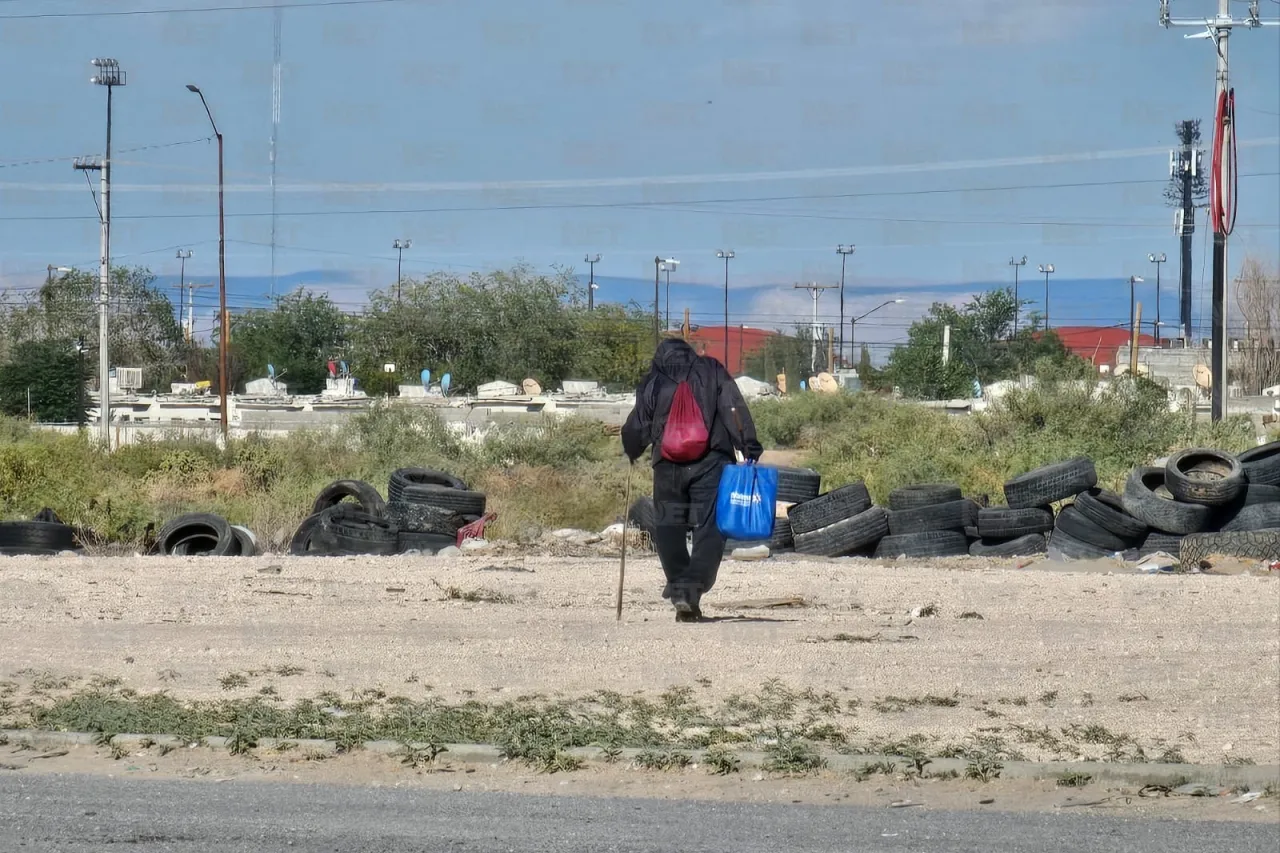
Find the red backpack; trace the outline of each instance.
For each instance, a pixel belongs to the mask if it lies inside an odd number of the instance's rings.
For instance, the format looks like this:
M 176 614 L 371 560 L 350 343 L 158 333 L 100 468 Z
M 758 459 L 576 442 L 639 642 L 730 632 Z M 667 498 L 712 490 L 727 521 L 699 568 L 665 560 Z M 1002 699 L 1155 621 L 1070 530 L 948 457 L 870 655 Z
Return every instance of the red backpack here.
M 685 464 L 697 461 L 705 455 L 709 447 L 709 436 L 702 411 L 686 378 L 678 383 L 663 432 L 660 450 L 661 458 L 676 463 Z

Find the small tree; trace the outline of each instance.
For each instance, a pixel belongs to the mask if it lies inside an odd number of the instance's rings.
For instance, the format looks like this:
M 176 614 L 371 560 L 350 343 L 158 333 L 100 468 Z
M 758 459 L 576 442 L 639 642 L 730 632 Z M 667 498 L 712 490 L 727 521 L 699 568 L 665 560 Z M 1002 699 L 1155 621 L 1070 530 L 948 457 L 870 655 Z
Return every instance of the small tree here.
M 1244 317 L 1246 346 L 1238 376 L 1248 393 L 1260 394 L 1262 388 L 1280 383 L 1280 275 L 1273 264 L 1268 264 L 1253 256 L 1246 256 L 1236 286 L 1237 301 Z
M 87 420 L 85 408 L 85 387 L 88 377 L 84 355 L 78 351 L 71 340 L 60 338 L 24 342 L 15 347 L 8 363 L 0 367 L 0 412 L 14 417 L 28 417 L 43 422 L 84 424 Z

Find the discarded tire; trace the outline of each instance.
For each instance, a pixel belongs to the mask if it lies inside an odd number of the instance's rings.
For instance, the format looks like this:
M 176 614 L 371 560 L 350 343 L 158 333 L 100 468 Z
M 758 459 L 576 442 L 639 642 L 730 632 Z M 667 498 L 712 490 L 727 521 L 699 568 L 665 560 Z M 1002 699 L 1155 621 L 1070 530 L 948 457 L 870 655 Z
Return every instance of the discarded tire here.
M 627 516 L 627 523 L 640 529 L 652 537 L 656 530 L 656 510 L 652 497 L 641 497 L 635 501 L 629 509 Z
M 821 477 L 819 473 L 810 469 L 787 467 L 778 467 L 777 501 L 783 503 L 792 503 L 801 504 L 819 497 Z
M 1040 507 L 1064 500 L 1096 486 L 1097 475 L 1094 463 L 1089 458 L 1081 456 L 1058 463 L 1038 468 L 1007 481 L 1004 486 L 1006 501 L 1010 508 L 1025 508 Z
M 375 487 L 365 482 L 357 480 L 339 480 L 330 484 L 320 491 L 312 507 L 312 514 L 317 513 L 336 505 L 348 498 L 354 498 L 364 512 L 374 515 L 381 515 L 384 508 L 384 500 Z
M 75 536 L 73 528 L 60 522 L 44 521 L 10 521 L 0 523 L 0 546 L 6 553 L 17 554 L 58 552 L 75 549 Z
M 1086 560 L 1103 558 L 1109 556 L 1111 552 L 1097 546 L 1076 539 L 1056 526 L 1048 538 L 1047 551 L 1051 558 L 1061 557 L 1071 560 Z
M 1057 516 L 1055 527 L 1076 540 L 1104 550 L 1109 553 L 1121 552 L 1132 547 L 1136 547 L 1140 539 L 1133 537 L 1127 538 L 1118 536 L 1098 525 L 1078 511 L 1074 506 L 1066 506 Z
M 876 557 L 882 559 L 894 559 L 899 557 L 916 558 L 939 557 L 968 555 L 970 544 L 963 532 L 944 530 L 885 536 L 879 543 L 875 552 Z
M 246 527 L 242 525 L 231 525 L 231 530 L 237 541 L 237 546 L 236 555 L 246 557 L 256 556 L 258 553 L 258 548 L 256 536 Z
M 339 506 L 326 511 L 320 515 L 319 527 L 320 545 L 330 553 L 341 555 L 361 554 L 374 555 L 395 554 L 398 546 L 398 529 L 387 520 L 359 510 L 349 510 Z
M 893 511 L 904 511 L 932 505 L 961 500 L 963 496 L 961 488 L 953 484 L 933 483 L 903 486 L 891 491 L 889 497 L 889 509 Z
M 1126 511 L 1155 530 L 1172 534 L 1185 535 L 1204 531 L 1211 520 L 1212 508 L 1201 504 L 1184 503 L 1161 497 L 1156 491 L 1165 485 L 1165 468 L 1147 466 L 1136 468 L 1126 482 L 1122 498 L 1122 503 Z
M 1280 528 L 1280 503 L 1263 503 L 1244 507 L 1220 528 L 1221 532 L 1240 532 L 1257 531 L 1275 528 Z
M 1241 464 L 1248 482 L 1263 485 L 1280 485 L 1280 441 L 1274 441 L 1245 451 L 1236 457 Z
M 1242 464 L 1232 455 L 1212 449 L 1195 448 L 1181 451 L 1171 456 L 1165 467 L 1165 485 L 1177 501 L 1213 506 L 1227 505 L 1239 498 L 1247 484 Z
M 309 516 L 300 523 L 291 540 L 289 547 L 289 553 L 294 556 L 317 556 L 326 553 L 317 537 L 319 530 L 319 524 L 323 513 L 316 513 Z
M 725 553 L 727 554 L 738 548 L 748 548 L 766 544 L 769 548 L 771 553 L 790 551 L 794 548 L 795 541 L 791 526 L 786 518 L 778 518 L 775 522 L 772 534 L 768 541 L 753 541 L 747 542 L 729 539 L 725 539 Z
M 1151 531 L 1138 548 L 1138 557 L 1144 557 L 1159 552 L 1163 552 L 1176 556 L 1180 554 L 1181 541 L 1186 537 L 1178 535 L 1164 533 L 1157 531 Z
M 453 512 L 460 515 L 484 516 L 486 509 L 486 497 L 484 493 L 435 485 L 418 485 L 406 491 L 393 501 L 424 504 Z
M 240 542 L 225 519 L 217 515 L 206 513 L 193 513 L 180 516 L 165 524 L 158 533 L 156 539 L 156 552 L 166 555 L 191 556 L 233 556 L 239 552 Z
M 460 513 L 428 504 L 393 501 L 386 503 L 382 516 L 403 532 L 456 536 L 458 530 L 468 522 Z
M 1053 529 L 1055 516 L 1051 510 L 1043 508 L 1021 508 L 991 507 L 980 509 L 977 514 L 977 532 L 984 540 L 998 542 L 1023 538 L 1033 535 L 1041 535 Z
M 795 550 L 799 553 L 818 556 L 833 557 L 845 556 L 874 545 L 888 533 L 888 513 L 883 507 L 871 507 L 863 512 L 820 529 L 795 536 Z
M 969 555 L 979 557 L 1010 557 L 1029 556 L 1046 553 L 1048 537 L 1045 533 L 1034 533 L 1007 540 L 984 540 L 973 542 L 970 546 Z
M 804 502 L 792 506 L 787 514 L 792 532 L 797 535 L 814 531 L 864 512 L 872 506 L 871 498 L 864 483 L 856 482 L 841 487 Z
M 1103 489 L 1093 488 L 1076 496 L 1073 506 L 1083 516 L 1105 530 L 1127 541 L 1140 542 L 1149 532 L 1149 526 L 1141 520 L 1135 518 L 1126 511 L 1119 495 Z
M 426 486 L 467 491 L 468 487 L 465 482 L 445 472 L 432 469 L 410 467 L 396 470 L 390 476 L 388 487 L 388 500 L 415 502 L 422 501 L 419 489 Z
M 934 531 L 963 531 L 968 510 L 967 501 L 959 499 L 951 501 L 903 510 L 891 510 L 888 517 L 889 533 L 894 536 Z
M 1183 538 L 1178 556 L 1183 567 L 1197 566 L 1208 557 L 1218 555 L 1270 562 L 1280 560 L 1280 527 L 1261 530 L 1192 534 Z

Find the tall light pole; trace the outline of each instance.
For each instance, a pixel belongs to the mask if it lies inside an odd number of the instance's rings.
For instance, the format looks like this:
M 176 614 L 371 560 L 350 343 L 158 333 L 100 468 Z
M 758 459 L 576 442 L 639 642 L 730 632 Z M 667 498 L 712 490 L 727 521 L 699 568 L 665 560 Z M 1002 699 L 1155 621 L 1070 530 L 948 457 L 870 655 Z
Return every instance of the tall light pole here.
M 653 331 L 655 352 L 660 342 L 660 270 L 663 259 L 659 256 L 655 256 L 654 261 L 655 271 L 654 288 L 654 302 Z
M 198 95 L 205 109 L 216 137 L 218 152 L 219 284 L 220 321 L 219 326 L 219 368 L 220 422 L 224 445 L 228 436 L 228 372 L 229 326 L 226 303 L 224 202 L 224 161 L 223 136 L 218 129 L 206 100 L 200 88 L 188 83 L 186 89 Z
M 100 166 L 102 202 L 100 213 L 101 225 L 101 246 L 99 296 L 99 358 L 100 414 L 99 422 L 100 438 L 105 448 L 110 452 L 110 377 L 108 304 L 110 285 L 110 234 L 111 212 L 110 201 L 111 167 L 112 97 L 114 87 L 126 85 L 126 76 L 116 60 L 108 58 L 95 58 L 91 63 L 97 70 L 90 83 L 107 87 L 106 110 L 106 133 L 105 154 Z
M 839 359 L 844 360 L 843 333 L 845 316 L 845 277 L 847 256 L 853 254 L 855 250 L 855 246 L 851 244 L 847 247 L 841 243 L 836 250 L 841 256 L 841 274 L 839 294 L 840 301 L 839 343 Z
M 1150 262 L 1155 264 L 1157 273 L 1156 286 L 1156 297 L 1155 304 L 1156 314 L 1154 327 L 1155 329 L 1155 340 L 1157 348 L 1161 346 L 1160 327 L 1163 325 L 1160 320 L 1160 298 L 1161 266 L 1167 259 L 1165 253 L 1156 254 L 1150 253 L 1148 257 Z
M 731 250 L 718 250 L 716 257 L 724 260 L 725 269 L 724 284 L 724 357 L 726 370 L 728 365 L 729 355 L 729 261 L 735 257 L 735 252 Z
M 402 275 L 401 275 L 403 251 L 411 247 L 412 241 L 408 239 L 395 239 L 393 243 L 393 248 L 398 251 L 397 272 L 397 303 L 400 303 L 401 299 Z
M 660 265 L 661 270 L 666 273 L 665 288 L 665 328 L 670 331 L 670 280 L 671 272 L 680 265 L 680 261 L 673 258 L 667 258 L 662 261 Z
M 1013 327 L 1013 336 L 1016 338 L 1018 330 L 1019 321 L 1021 310 L 1019 295 L 1019 283 L 1018 272 L 1020 267 L 1026 265 L 1028 258 L 1024 255 L 1019 261 L 1011 257 L 1007 263 L 1014 268 L 1014 291 L 1015 311 Z
M 1136 298 L 1135 287 L 1136 283 L 1144 283 L 1145 280 L 1139 276 L 1130 276 L 1129 280 L 1131 297 L 1130 302 L 1130 311 L 1129 328 L 1131 332 L 1134 328 L 1136 320 Z
M 192 341 L 193 323 L 183 317 L 186 298 L 185 275 L 185 261 L 192 256 L 192 251 L 188 249 L 177 249 L 176 258 L 180 260 L 179 308 L 179 315 L 183 322 L 185 339 L 188 344 Z
M 588 264 L 590 269 L 588 291 L 588 310 L 593 312 L 594 306 L 594 293 L 598 286 L 594 283 L 594 265 L 600 261 L 601 256 L 598 252 L 593 258 L 589 255 L 584 256 L 584 262 Z
M 891 304 L 902 304 L 905 300 L 901 298 L 896 298 L 885 302 L 866 312 L 854 318 L 850 322 L 851 348 L 854 344 L 854 338 L 857 322 Z
M 1044 275 L 1045 279 L 1045 326 L 1046 330 L 1050 327 L 1049 320 L 1049 307 L 1050 301 L 1049 278 L 1050 274 L 1054 273 L 1055 269 L 1053 264 L 1041 264 L 1038 269 L 1040 273 Z

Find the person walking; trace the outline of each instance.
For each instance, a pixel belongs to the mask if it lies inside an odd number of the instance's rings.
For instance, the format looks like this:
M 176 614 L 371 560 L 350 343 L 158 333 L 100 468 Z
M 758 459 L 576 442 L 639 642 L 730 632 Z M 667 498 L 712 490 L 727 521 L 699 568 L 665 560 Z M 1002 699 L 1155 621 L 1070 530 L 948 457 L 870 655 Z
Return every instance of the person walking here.
M 636 389 L 636 403 L 621 431 L 624 452 L 633 465 L 648 447 L 652 447 L 653 492 L 656 520 L 654 543 L 667 581 L 662 596 L 672 602 L 678 622 L 695 622 L 701 620 L 700 598 L 714 586 L 726 543 L 716 521 L 716 503 L 722 471 L 734 460 L 734 451 L 755 462 L 763 454 L 750 413 L 734 380 L 719 361 L 699 354 L 683 339 L 668 339 L 659 344 L 647 374 Z M 692 550 L 687 543 L 688 531 L 692 531 Z

